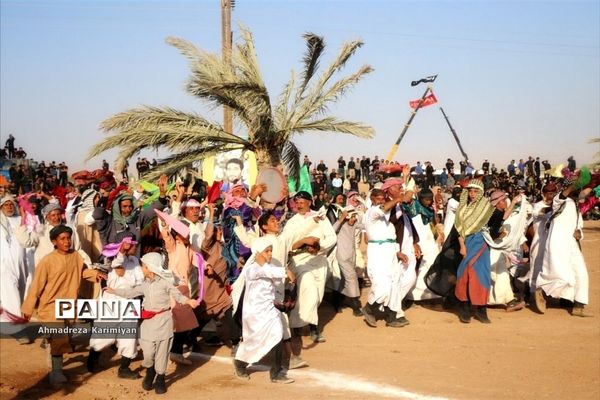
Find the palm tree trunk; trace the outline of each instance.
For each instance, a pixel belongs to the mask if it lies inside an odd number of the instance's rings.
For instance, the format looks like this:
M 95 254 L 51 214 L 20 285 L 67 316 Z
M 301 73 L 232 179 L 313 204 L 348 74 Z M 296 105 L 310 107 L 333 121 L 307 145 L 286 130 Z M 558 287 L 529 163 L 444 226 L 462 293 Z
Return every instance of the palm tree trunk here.
M 256 157 L 257 163 L 257 167 L 259 171 L 263 168 L 268 167 L 281 167 L 281 160 L 280 153 L 279 149 L 272 148 L 268 148 L 264 149 L 262 148 L 258 148 L 254 150 Z

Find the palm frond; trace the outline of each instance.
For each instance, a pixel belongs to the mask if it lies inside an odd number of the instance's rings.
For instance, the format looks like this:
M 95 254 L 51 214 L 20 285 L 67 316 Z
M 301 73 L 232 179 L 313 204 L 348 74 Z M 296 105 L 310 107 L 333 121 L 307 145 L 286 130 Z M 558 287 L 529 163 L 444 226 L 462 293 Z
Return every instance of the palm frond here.
M 296 103 L 299 103 L 304 93 L 304 92 L 319 66 L 319 60 L 325 48 L 325 43 L 323 38 L 312 33 L 307 33 L 302 36 L 306 39 L 307 49 L 303 61 L 304 67 L 301 76 L 301 83 L 296 92 Z
M 362 138 L 373 138 L 375 132 L 373 128 L 367 125 L 357 122 L 338 120 L 333 117 L 327 117 L 325 118 L 309 121 L 296 126 L 294 132 L 297 133 L 305 133 L 311 131 L 341 133 L 350 134 Z
M 338 101 L 344 94 L 361 80 L 367 74 L 375 70 L 370 65 L 364 65 L 358 71 L 347 77 L 341 79 L 334 83 L 327 89 L 324 88 L 319 92 L 306 99 L 301 104 L 297 104 L 294 112 L 293 119 L 289 119 L 285 125 L 288 131 L 294 131 L 296 126 L 300 125 L 313 118 L 317 115 L 327 111 L 327 107 L 332 103 Z
M 194 62 L 200 60 L 203 56 L 204 52 L 196 47 L 190 42 L 184 39 L 179 38 L 175 37 L 167 37 L 165 40 L 166 43 L 178 49 L 181 53 L 183 55 L 189 59 L 189 60 Z
M 288 120 L 288 109 L 290 106 L 290 102 L 291 98 L 296 82 L 296 76 L 294 71 L 292 69 L 290 78 L 278 98 L 277 105 L 274 110 L 274 115 L 273 119 L 275 129 L 281 129 L 284 125 L 284 121 Z
M 323 90 L 333 75 L 344 67 L 347 61 L 359 48 L 363 46 L 363 42 L 359 40 L 356 40 L 345 43 L 342 47 L 336 58 L 325 71 L 321 76 L 318 83 L 317 83 L 312 92 L 313 97 Z
M 300 165 L 300 150 L 296 147 L 294 143 L 290 141 L 285 141 L 282 151 L 281 156 L 282 163 L 288 176 L 293 179 L 297 180 L 299 176 L 301 166 Z
M 145 107 L 120 113 L 104 121 L 101 125 L 103 129 L 114 133 L 92 147 L 88 155 L 88 159 L 98 155 L 107 150 L 120 147 L 126 149 L 125 155 L 141 151 L 142 149 L 163 147 L 172 151 L 181 151 L 213 144 L 237 144 L 247 148 L 250 144 L 244 139 L 226 132 L 218 124 L 212 123 L 200 117 L 166 108 L 162 109 L 151 107 Z

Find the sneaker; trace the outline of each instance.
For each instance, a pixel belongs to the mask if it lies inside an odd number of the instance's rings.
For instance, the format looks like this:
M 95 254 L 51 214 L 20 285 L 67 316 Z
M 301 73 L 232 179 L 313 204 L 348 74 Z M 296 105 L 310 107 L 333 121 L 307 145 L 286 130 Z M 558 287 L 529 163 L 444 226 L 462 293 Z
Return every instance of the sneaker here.
M 517 311 L 523 309 L 525 306 L 525 302 L 523 301 L 519 301 L 516 299 L 512 299 L 506 306 L 506 311 L 509 312 Z
M 234 361 L 234 373 L 237 378 L 243 380 L 249 380 L 250 376 L 247 371 L 245 366 L 239 365 Z
M 389 327 L 399 328 L 409 325 L 409 321 L 404 317 L 401 317 L 389 322 L 386 322 L 386 326 Z
M 293 355 L 290 359 L 289 365 L 288 369 L 295 369 L 304 367 L 308 367 L 308 363 L 299 356 L 298 356 Z
M 65 375 L 64 375 L 62 371 L 51 371 L 49 375 L 49 380 L 51 385 L 59 385 L 63 384 L 67 382 L 67 379 Z
M 377 323 L 376 318 L 373 314 L 371 314 L 369 308 L 368 310 L 368 305 L 365 305 L 362 309 L 362 310 L 364 317 L 365 322 L 371 327 L 377 327 Z
M 288 384 L 295 382 L 294 380 L 288 377 L 284 374 L 281 374 L 273 378 L 271 378 L 271 382 L 275 383 Z
M 574 307 L 571 314 L 572 316 L 583 317 L 592 317 L 595 316 L 591 313 L 587 311 L 586 311 L 584 307 Z
M 170 360 L 175 363 L 183 365 L 191 365 L 192 363 L 191 361 L 187 359 L 181 354 L 174 353 L 170 353 Z
M 361 317 L 365 315 L 364 314 L 363 311 L 359 308 L 353 310 L 353 316 L 357 317 Z
M 326 338 L 319 332 L 312 332 L 311 331 L 310 336 L 314 343 L 322 343 L 326 342 Z
M 131 380 L 139 379 L 142 377 L 141 376 L 138 372 L 134 371 L 133 371 L 129 368 L 119 368 L 118 371 L 118 377 L 124 379 L 133 379 Z
M 545 298 L 543 290 L 539 287 L 532 295 L 532 304 L 535 311 L 543 315 L 546 311 L 546 298 Z

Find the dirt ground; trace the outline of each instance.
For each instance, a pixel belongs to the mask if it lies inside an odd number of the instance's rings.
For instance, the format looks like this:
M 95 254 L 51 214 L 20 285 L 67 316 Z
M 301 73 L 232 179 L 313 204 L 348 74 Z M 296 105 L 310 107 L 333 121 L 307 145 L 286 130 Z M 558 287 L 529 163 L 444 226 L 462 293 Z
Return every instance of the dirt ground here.
M 475 321 L 467 325 L 460 323 L 455 315 L 435 307 L 415 306 L 406 312 L 410 325 L 402 329 L 386 328 L 382 322 L 377 328 L 370 328 L 346 308 L 342 314 L 335 314 L 329 305 L 325 304 L 320 309 L 327 342 L 315 345 L 305 338 L 303 356 L 310 364 L 309 368 L 289 371 L 296 382 L 290 385 L 271 384 L 264 368 L 255 369 L 249 381 L 238 381 L 233 375 L 229 348 L 206 348 L 206 356 L 194 358 L 194 365 L 187 367 L 171 367 L 167 377 L 168 393 L 162 398 L 181 399 L 313 399 L 317 397 L 347 399 L 382 398 L 426 399 L 600 399 L 600 222 L 587 222 L 582 245 L 590 277 L 590 310 L 595 314 L 594 318 L 574 318 L 557 304 L 541 316 L 528 309 L 512 313 L 499 309 L 490 310 L 491 325 L 484 325 Z M 141 381 L 127 381 L 115 377 L 119 358 L 107 350 L 102 359 L 103 371 L 91 376 L 85 371 L 86 349 L 66 356 L 65 371 L 74 382 L 58 390 L 48 385 L 45 352 L 38 344 L 22 345 L 11 339 L 0 340 L 0 399 L 151 399 L 161 397 L 141 389 Z M 139 358 L 131 366 L 138 368 L 141 362 Z

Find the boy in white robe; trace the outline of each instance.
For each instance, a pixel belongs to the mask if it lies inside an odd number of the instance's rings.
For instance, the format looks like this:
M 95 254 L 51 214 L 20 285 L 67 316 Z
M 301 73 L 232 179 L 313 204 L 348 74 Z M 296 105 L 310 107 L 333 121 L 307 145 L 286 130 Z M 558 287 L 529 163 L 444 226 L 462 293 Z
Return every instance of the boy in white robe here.
M 243 339 L 238 348 L 234 359 L 235 375 L 241 379 L 249 379 L 249 375 L 246 370 L 247 364 L 259 362 L 266 354 L 271 353 L 271 361 L 270 378 L 273 383 L 291 383 L 295 381 L 287 377 L 282 367 L 283 339 L 283 326 L 280 312 L 275 306 L 275 285 L 287 277 L 284 269 L 271 265 L 273 245 L 271 239 L 266 237 L 262 237 L 255 240 L 252 245 L 252 256 L 254 260 L 245 266 L 243 271 L 245 282 L 244 304 L 242 313 Z

